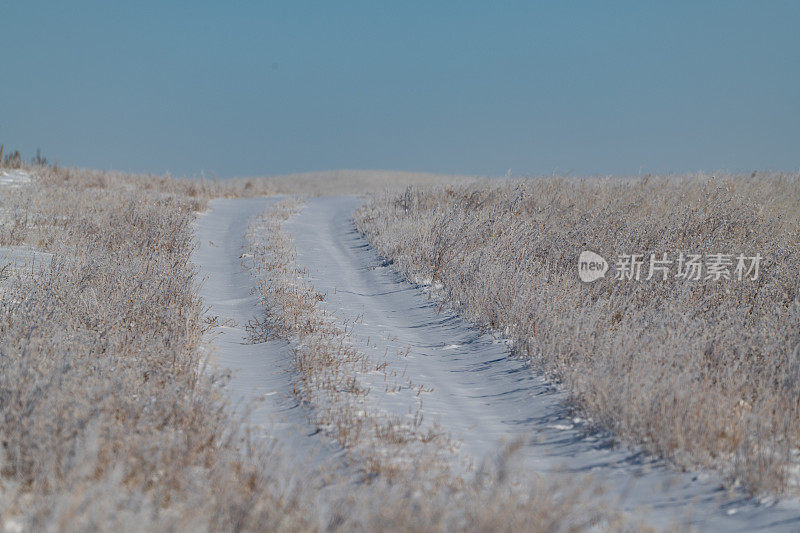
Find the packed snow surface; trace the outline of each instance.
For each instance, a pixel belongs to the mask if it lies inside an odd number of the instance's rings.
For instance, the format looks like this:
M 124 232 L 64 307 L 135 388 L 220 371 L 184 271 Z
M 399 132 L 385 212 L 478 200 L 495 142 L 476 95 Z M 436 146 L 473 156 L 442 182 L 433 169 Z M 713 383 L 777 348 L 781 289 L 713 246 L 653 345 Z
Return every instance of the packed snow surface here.
M 286 342 L 276 341 L 255 344 L 250 342 L 245 328 L 248 321 L 263 314 L 258 298 L 253 292 L 256 280 L 242 263 L 242 257 L 246 250 L 246 232 L 251 219 L 265 211 L 274 199 L 255 199 L 221 199 L 213 201 L 209 210 L 198 218 L 196 237 L 196 248 L 192 260 L 199 268 L 199 277 L 202 281 L 200 293 L 207 308 L 206 315 L 222 326 L 214 342 L 214 349 L 210 356 L 210 362 L 216 372 L 230 372 L 230 380 L 226 388 L 234 407 L 247 418 L 248 422 L 286 453 L 288 459 L 304 463 L 323 463 L 342 453 L 334 444 L 320 438 L 308 421 L 309 414 L 291 393 L 291 348 Z

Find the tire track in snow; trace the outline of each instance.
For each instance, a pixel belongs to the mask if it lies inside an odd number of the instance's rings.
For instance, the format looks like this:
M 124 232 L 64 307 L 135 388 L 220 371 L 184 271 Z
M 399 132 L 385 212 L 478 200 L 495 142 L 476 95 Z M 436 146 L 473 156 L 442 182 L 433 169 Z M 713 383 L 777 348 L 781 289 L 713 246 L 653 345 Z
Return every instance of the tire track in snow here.
M 291 385 L 292 348 L 284 341 L 271 341 L 255 344 L 249 343 L 245 326 L 252 318 L 264 314 L 258 296 L 252 292 L 257 282 L 242 264 L 242 254 L 246 252 L 246 234 L 250 220 L 264 212 L 277 199 L 273 198 L 255 198 L 251 199 L 219 199 L 211 202 L 209 210 L 198 217 L 196 232 L 196 247 L 191 260 L 199 267 L 199 277 L 202 281 L 200 295 L 208 308 L 207 317 L 218 317 L 218 322 L 223 325 L 215 339 L 210 361 L 218 371 L 230 370 L 230 380 L 226 388 L 234 408 L 241 413 L 247 413 L 249 422 L 283 450 L 290 461 L 321 466 L 333 466 L 334 459 L 342 455 L 341 449 L 334 444 L 322 440 L 316 430 L 308 421 L 308 413 L 292 394 Z
M 604 483 L 626 511 L 643 511 L 651 524 L 665 527 L 676 522 L 704 530 L 751 531 L 755 529 L 792 530 L 800 529 L 800 504 L 792 500 L 764 506 L 740 493 L 721 490 L 719 479 L 713 472 L 681 473 L 667 469 L 662 463 L 635 450 L 612 447 L 609 436 L 587 432 L 580 421 L 571 418 L 565 404 L 565 394 L 555 390 L 522 361 L 512 358 L 506 344 L 478 331 L 468 323 L 432 301 L 416 286 L 406 282 L 380 261 L 375 252 L 353 226 L 350 213 L 361 203 L 354 197 L 329 197 L 311 200 L 301 212 L 283 226 L 292 234 L 298 254 L 298 263 L 306 267 L 317 290 L 328 295 L 326 306 L 352 320 L 361 317 L 353 326 L 353 339 L 376 362 L 387 360 L 405 379 L 434 388 L 428 393 L 411 388 L 386 394 L 380 382 L 373 382 L 372 399 L 390 414 L 406 415 L 415 408 L 421 393 L 426 422 L 437 420 L 448 434 L 462 441 L 461 452 L 477 461 L 492 454 L 503 440 L 522 438 L 525 443 L 520 452 L 521 467 L 556 476 L 560 472 L 587 474 Z

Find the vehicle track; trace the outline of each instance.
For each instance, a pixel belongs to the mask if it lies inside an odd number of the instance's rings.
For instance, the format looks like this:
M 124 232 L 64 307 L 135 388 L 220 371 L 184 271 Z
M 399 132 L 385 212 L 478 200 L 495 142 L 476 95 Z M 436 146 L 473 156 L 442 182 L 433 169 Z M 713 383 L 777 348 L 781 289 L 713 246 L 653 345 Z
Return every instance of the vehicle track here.
M 291 379 L 292 348 L 287 342 L 276 340 L 254 344 L 249 342 L 246 324 L 264 312 L 254 291 L 256 281 L 242 263 L 242 256 L 246 251 L 246 233 L 251 219 L 263 213 L 277 199 L 273 198 L 250 199 L 219 199 L 211 202 L 209 210 L 198 217 L 196 235 L 196 247 L 191 260 L 199 267 L 199 278 L 203 281 L 199 292 L 207 308 L 206 315 L 221 324 L 209 361 L 217 372 L 229 373 L 230 377 L 226 390 L 234 407 L 256 430 L 256 434 L 266 437 L 286 453 L 288 459 L 307 465 L 332 466 L 342 454 L 341 448 L 319 437 L 316 429 L 309 422 L 309 413 L 292 394 Z

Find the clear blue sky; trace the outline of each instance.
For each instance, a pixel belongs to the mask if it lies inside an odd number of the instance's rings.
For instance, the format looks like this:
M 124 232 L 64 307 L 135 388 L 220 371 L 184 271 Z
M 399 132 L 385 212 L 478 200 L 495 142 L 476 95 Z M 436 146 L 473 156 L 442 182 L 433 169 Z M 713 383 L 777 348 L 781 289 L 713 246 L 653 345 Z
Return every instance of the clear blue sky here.
M 37 147 L 61 164 L 194 175 L 204 171 L 221 177 L 342 168 L 378 168 L 489 175 L 558 173 L 605 174 L 707 170 L 797 169 L 800 165 L 800 2 L 426 2 L 164 2 L 0 1 L 0 141 L 31 155 Z

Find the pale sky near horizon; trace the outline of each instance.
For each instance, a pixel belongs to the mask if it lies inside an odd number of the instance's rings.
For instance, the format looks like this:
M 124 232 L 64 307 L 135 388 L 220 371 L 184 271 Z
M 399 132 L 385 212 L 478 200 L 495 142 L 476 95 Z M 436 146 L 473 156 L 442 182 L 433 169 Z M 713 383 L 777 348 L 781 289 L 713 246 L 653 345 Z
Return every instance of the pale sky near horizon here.
M 640 2 L 205 2 L 0 1 L 0 142 L 30 158 L 39 146 L 45 155 L 65 165 L 182 175 L 263 175 L 339 168 L 390 169 L 485 175 L 571 173 L 575 175 L 760 169 L 793 170 L 800 168 L 800 2 Z

